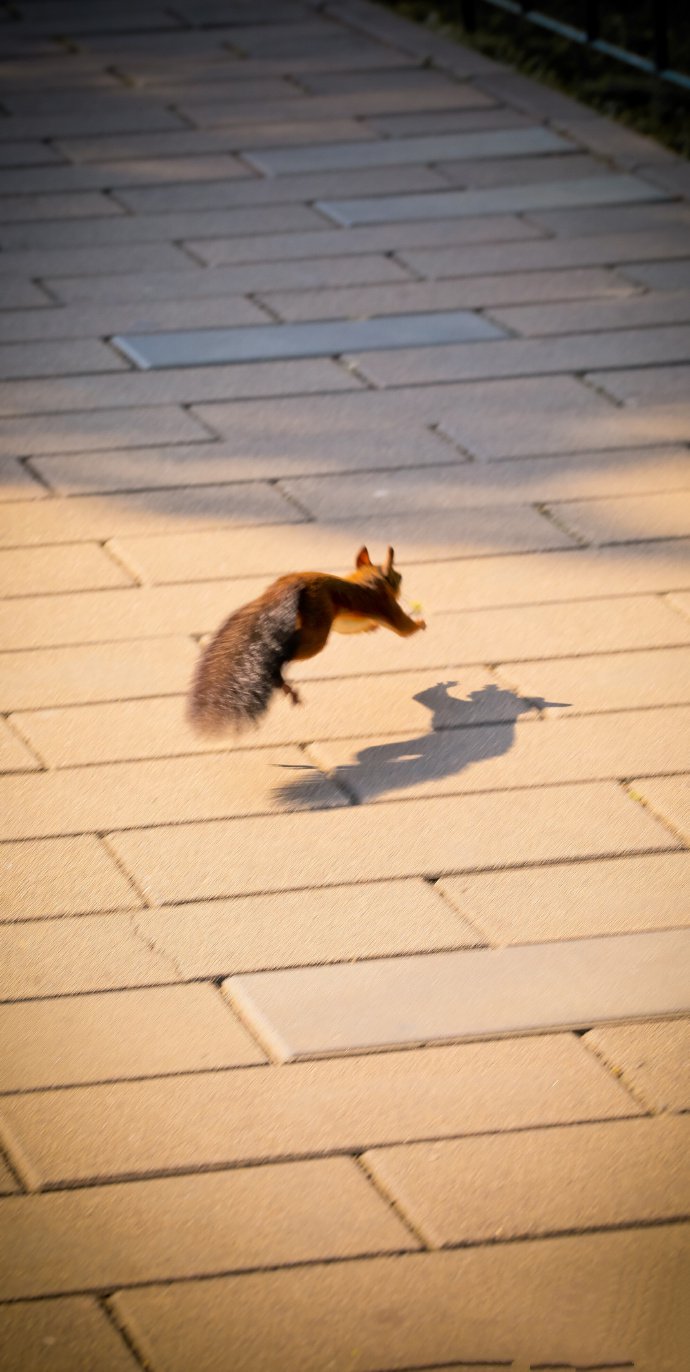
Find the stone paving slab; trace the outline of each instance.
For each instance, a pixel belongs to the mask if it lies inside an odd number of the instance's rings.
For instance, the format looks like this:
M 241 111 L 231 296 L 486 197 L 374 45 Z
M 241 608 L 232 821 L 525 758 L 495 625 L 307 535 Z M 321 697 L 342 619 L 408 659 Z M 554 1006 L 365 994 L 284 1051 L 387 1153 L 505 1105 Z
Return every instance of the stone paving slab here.
M 54 310 L 41 312 L 41 320 L 34 320 L 32 311 L 7 311 L 0 314 L 0 338 L 5 342 L 24 342 L 32 340 L 91 338 L 102 329 L 110 335 L 123 329 L 145 327 L 163 330 L 179 328 L 183 324 L 210 327 L 266 322 L 265 311 L 248 299 L 236 295 L 216 300 L 203 297 L 195 300 L 148 302 L 144 308 L 135 301 L 103 305 L 65 306 Z
M 687 777 L 647 777 L 630 780 L 630 793 L 640 798 L 647 808 L 655 814 L 659 815 L 672 831 L 678 833 L 682 840 L 687 843 L 690 832 L 690 786 Z
M 537 127 L 524 130 L 488 131 L 480 134 L 440 135 L 436 137 L 382 140 L 369 144 L 335 144 L 327 148 L 309 147 L 302 149 L 268 149 L 255 153 L 247 149 L 244 155 L 247 162 L 262 174 L 283 175 L 325 169 L 400 165 L 405 163 L 436 162 L 449 159 L 559 152 L 567 150 L 568 143 L 550 130 Z
M 503 246 L 490 244 L 469 252 L 463 247 L 427 250 L 404 250 L 399 259 L 420 275 L 432 279 L 439 279 L 478 274 L 488 275 L 504 271 L 513 272 L 550 270 L 580 267 L 643 263 L 647 260 L 654 262 L 687 257 L 687 229 L 672 226 L 666 229 L 615 234 L 592 234 L 534 244 L 525 243 L 507 250 Z
M 504 789 L 523 786 L 527 777 L 532 786 L 546 786 L 569 782 L 625 778 L 645 772 L 674 773 L 690 768 L 690 761 L 682 741 L 690 723 L 688 707 L 638 711 L 535 723 L 520 718 L 524 704 L 509 692 L 514 714 L 510 723 L 488 726 L 464 727 L 463 702 L 459 702 L 455 716 L 459 727 L 441 728 L 431 719 L 437 732 L 427 732 L 429 720 L 418 736 L 361 736 L 341 741 L 314 741 L 307 755 L 359 804 L 436 795 Z M 307 795 L 312 778 L 288 779 L 281 790 L 285 799 Z M 446 693 L 444 682 L 424 693 L 429 701 Z
M 509 188 L 504 187 L 469 191 L 427 193 L 423 195 L 394 196 L 318 202 L 318 208 L 336 222 L 346 226 L 400 219 L 404 221 L 429 217 L 430 213 L 442 219 L 496 212 L 528 212 L 552 207 L 588 204 L 623 204 L 631 200 L 637 202 L 655 199 L 653 189 L 636 177 L 590 177 L 577 181 L 553 179 L 547 182 Z
M 572 1034 L 560 1034 L 317 1061 L 207 1073 L 3 1097 L 0 1113 L 3 1140 L 41 1186 L 139 1176 L 350 1151 L 385 1144 L 562 1123 L 636 1117 L 644 1109 Z
M 137 446 L 148 441 L 159 442 L 164 438 L 171 442 L 205 441 L 209 432 L 178 406 L 128 407 L 126 411 L 96 407 L 91 411 L 73 411 L 69 401 L 66 414 L 31 415 L 0 419 L 0 454 L 29 455 L 36 453 L 68 452 L 117 447 Z M 336 377 L 333 385 L 339 385 Z
M 687 395 L 687 383 L 690 378 L 690 364 L 679 365 L 675 367 L 653 366 L 644 369 L 618 370 L 612 375 L 594 371 L 588 379 L 592 384 L 601 386 L 613 399 L 631 407 L 652 401 L 662 404 L 682 403 Z
M 128 360 L 143 369 L 271 359 L 276 358 L 338 355 L 355 349 L 365 351 L 396 347 L 432 345 L 500 337 L 503 331 L 485 319 L 466 311 L 445 311 L 431 314 L 398 315 L 385 319 L 252 327 L 226 330 L 205 330 L 158 334 L 117 335 L 112 342 Z
M 400 283 L 394 286 L 371 286 L 363 290 L 355 287 L 316 291 L 260 293 L 259 300 L 288 322 L 308 319 L 354 317 L 367 311 L 384 315 L 401 309 L 407 312 L 459 307 L 493 309 L 523 303 L 586 298 L 592 307 L 597 297 L 625 297 L 633 290 L 610 270 L 593 268 L 559 272 L 534 272 L 513 276 L 466 278 L 457 281 Z
M 73 1007 L 83 993 L 165 985 L 181 979 L 175 963 L 170 957 L 146 945 L 125 912 L 110 914 L 91 914 L 89 918 L 64 916 L 58 920 L 45 917 L 28 923 L 19 920 L 0 926 L 0 1001 L 29 1002 L 41 998 L 61 996 Z M 103 1036 L 102 1016 L 95 1025 L 99 1036 Z M 144 1029 L 149 1029 L 148 1016 L 144 1021 Z
M 641 497 L 633 495 L 616 499 L 581 502 L 559 502 L 554 511 L 560 521 L 589 542 L 597 543 L 625 542 L 640 539 L 681 537 L 690 533 L 690 500 L 687 493 L 678 491 L 671 496 L 660 494 Z
M 586 304 L 564 303 L 491 309 L 491 317 L 500 324 L 524 336 L 539 336 L 591 330 L 595 325 L 605 330 L 685 321 L 684 317 L 690 309 L 690 293 L 680 293 L 670 296 L 660 292 L 620 299 L 588 300 Z
M 83 832 L 103 832 L 111 828 L 126 829 L 153 823 L 174 823 L 272 811 L 283 805 L 276 790 L 286 771 L 305 766 L 302 752 L 296 747 L 275 751 L 263 750 L 233 765 L 226 755 L 198 757 L 191 766 L 188 759 L 169 759 L 109 765 L 90 771 L 86 788 L 82 769 L 0 777 L 0 808 L 5 816 L 0 821 L 0 839 L 45 837 Z M 309 804 L 324 809 L 346 803 L 340 792 L 318 773 L 309 792 Z
M 258 973 L 231 978 L 223 985 L 232 1006 L 277 1061 L 394 1046 L 584 1027 L 592 1023 L 687 1013 L 690 1005 L 685 963 L 690 945 L 690 932 L 673 930 L 499 949 L 438 953 L 350 965 Z
M 86 370 L 94 372 L 119 372 L 127 367 L 126 361 L 108 344 L 91 339 L 87 343 L 66 341 L 21 343 L 0 346 L 0 381 L 17 377 L 58 376 L 82 373 Z M 40 326 L 36 324 L 36 334 L 40 333 Z
M 116 698 L 128 692 L 135 696 L 157 695 L 169 691 L 178 692 L 185 689 L 197 658 L 197 650 L 191 640 L 171 637 L 121 645 L 116 657 L 109 645 L 94 644 L 0 654 L 0 704 L 4 711 L 42 705 L 53 707 L 66 704 Z
M 49 999 L 0 1006 L 3 1046 L 0 1061 L 0 1090 L 4 1093 L 99 1081 L 163 1076 L 181 1071 L 200 1071 L 261 1063 L 265 1056 L 224 1004 L 215 987 L 192 985 L 184 987 L 165 987 L 115 992 L 107 996 L 87 995 Z
M 328 171 L 291 176 L 289 180 L 252 178 L 227 184 L 221 181 L 191 185 L 132 188 L 117 191 L 117 207 L 122 206 L 140 216 L 182 213 L 196 213 L 212 210 L 238 211 L 247 206 L 266 206 L 314 200 L 336 194 L 366 194 L 376 190 L 383 195 L 400 191 L 440 189 L 447 185 L 445 178 L 431 167 L 405 165 L 401 167 L 360 169 L 338 172 Z M 0 199 L 0 225 L 7 210 L 7 201 Z
M 34 770 L 40 766 L 37 759 L 22 742 L 4 720 L 0 720 L 0 772 L 8 772 Z
M 132 884 L 119 868 L 101 842 L 93 836 L 83 836 L 1 844 L 0 849 L 0 870 L 2 874 L 2 898 L 0 902 L 0 917 L 3 922 L 19 919 L 41 919 L 72 914 L 87 914 L 93 911 L 139 908 L 142 903 Z
M 0 1307 L 0 1348 L 7 1372 L 44 1372 L 47 1356 L 50 1360 L 51 1372 L 136 1372 L 137 1364 L 134 1355 L 121 1338 L 108 1317 L 94 1300 L 84 1297 L 74 1297 L 61 1300 L 9 1304 Z
M 681 648 L 656 648 L 653 652 L 640 651 L 545 660 L 530 663 L 506 662 L 498 665 L 497 676 L 529 698 L 540 694 L 555 703 L 568 695 L 572 698 L 566 713 L 586 713 L 592 711 L 610 711 L 690 702 L 690 650 Z M 556 704 L 549 711 L 550 716 L 565 712 Z
M 375 879 L 422 876 L 543 861 L 671 849 L 680 846 L 670 827 L 659 822 L 614 784 L 601 782 L 532 790 L 392 803 L 368 812 L 361 807 L 298 815 L 281 814 L 205 824 L 165 825 L 159 808 L 156 828 L 141 828 L 109 837 L 110 849 L 154 903 L 255 893 Z M 264 860 L 267 843 L 274 857 L 273 871 L 267 874 Z M 521 822 L 518 833 L 513 822 L 519 805 Z M 209 796 L 204 791 L 204 813 L 208 816 Z M 21 778 L 23 788 L 35 779 Z M 139 764 L 133 766 L 154 768 L 157 764 Z M 129 824 L 136 819 L 130 807 Z M 220 758 L 227 775 L 227 759 Z
M 510 871 L 442 878 L 435 888 L 482 937 L 496 947 L 517 943 L 533 943 L 618 933 L 622 934 L 685 926 L 690 922 L 690 894 L 688 890 L 688 856 L 684 853 L 671 853 L 528 868 Z
M 285 1372 L 317 1372 L 330 1362 L 334 1372 L 375 1368 L 390 1371 L 424 1363 L 443 1366 L 450 1360 L 520 1359 L 543 1366 L 631 1363 L 646 1369 L 681 1366 L 689 1332 L 683 1298 L 688 1258 L 687 1225 L 552 1239 L 534 1243 L 309 1268 L 118 1294 L 114 1306 L 145 1357 L 159 1358 L 170 1372 L 185 1372 L 185 1358 L 192 1355 L 199 1372 L 212 1372 L 220 1358 L 231 1356 L 237 1372 L 271 1372 L 278 1359 Z M 555 1322 L 554 1310 L 568 1312 Z
M 690 1105 L 690 1054 L 690 1021 L 682 1019 L 668 1021 L 653 1021 L 636 1025 L 609 1026 L 590 1030 L 584 1041 L 598 1057 L 621 1076 L 627 1087 L 648 1106 L 658 1111 L 687 1111 Z
M 290 1258 L 309 1260 L 414 1249 L 421 1246 L 350 1159 L 337 1158 L 238 1170 L 220 1175 L 159 1179 L 60 1195 L 7 1198 L 0 1207 L 14 1262 L 0 1277 L 0 1290 L 5 1298 L 111 1288 L 148 1279 L 179 1278 L 276 1265 Z M 194 1222 L 200 1210 L 204 1216 L 203 1227 Z
M 45 592 L 75 592 L 85 589 L 132 585 L 133 578 L 96 543 L 83 543 L 77 548 L 70 544 L 64 549 L 42 548 L 0 549 L 0 568 L 4 595 L 22 597 Z
M 585 1232 L 656 1220 L 683 1218 L 688 1209 L 690 1172 L 684 1161 L 690 1139 L 690 1119 L 634 1120 L 535 1131 L 377 1150 L 364 1154 L 362 1162 L 373 1179 L 433 1249 L 487 1241 L 498 1242 L 557 1233 Z

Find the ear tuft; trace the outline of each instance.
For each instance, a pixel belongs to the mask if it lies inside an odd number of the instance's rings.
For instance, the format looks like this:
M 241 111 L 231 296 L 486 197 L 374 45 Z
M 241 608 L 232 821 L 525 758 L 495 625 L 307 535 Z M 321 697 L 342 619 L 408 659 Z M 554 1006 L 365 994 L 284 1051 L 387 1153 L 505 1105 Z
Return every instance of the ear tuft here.
M 389 576 L 393 569 L 394 557 L 394 549 L 390 545 L 387 550 L 387 560 L 385 568 L 385 572 L 386 576 Z
M 359 551 L 356 558 L 356 564 L 357 568 L 371 565 L 371 561 L 369 555 L 367 547 L 363 546 Z

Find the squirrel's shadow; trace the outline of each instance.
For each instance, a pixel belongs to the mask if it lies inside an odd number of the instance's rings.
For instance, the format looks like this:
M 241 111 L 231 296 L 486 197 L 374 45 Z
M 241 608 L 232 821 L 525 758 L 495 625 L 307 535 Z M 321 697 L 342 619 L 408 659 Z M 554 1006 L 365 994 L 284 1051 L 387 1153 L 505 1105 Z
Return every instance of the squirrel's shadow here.
M 507 753 L 514 744 L 516 722 L 520 716 L 534 709 L 543 709 L 562 703 L 518 696 L 512 691 L 490 684 L 462 699 L 449 695 L 449 689 L 456 681 L 444 681 L 420 692 L 412 698 L 429 708 L 431 715 L 429 730 L 413 738 L 393 740 L 361 749 L 353 762 L 336 768 L 331 774 L 333 780 L 358 801 L 364 802 L 393 791 L 459 774 L 469 766 Z M 316 778 L 313 773 L 283 784 L 276 795 L 287 804 L 305 803 L 314 792 Z M 320 782 L 323 774 L 316 773 Z M 481 724 L 481 728 L 467 727 Z

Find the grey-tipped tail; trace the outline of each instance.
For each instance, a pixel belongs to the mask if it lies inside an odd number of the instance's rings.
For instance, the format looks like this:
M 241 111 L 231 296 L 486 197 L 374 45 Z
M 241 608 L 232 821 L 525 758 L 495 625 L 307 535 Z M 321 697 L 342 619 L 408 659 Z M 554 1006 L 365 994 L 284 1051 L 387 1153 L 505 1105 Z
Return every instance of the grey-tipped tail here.
M 300 589 L 299 582 L 269 589 L 267 593 L 235 612 L 225 621 L 204 650 L 196 671 L 188 704 L 188 718 L 198 731 L 208 735 L 218 734 L 228 729 L 239 731 L 257 723 L 268 708 L 274 689 L 280 685 L 282 665 L 291 658 L 295 638 Z

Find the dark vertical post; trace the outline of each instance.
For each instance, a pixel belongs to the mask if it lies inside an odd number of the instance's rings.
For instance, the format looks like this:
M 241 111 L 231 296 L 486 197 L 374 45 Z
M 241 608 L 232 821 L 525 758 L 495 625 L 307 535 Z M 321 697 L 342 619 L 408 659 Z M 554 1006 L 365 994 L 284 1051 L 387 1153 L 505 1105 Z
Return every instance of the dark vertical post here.
M 653 0 L 654 30 L 654 63 L 657 70 L 662 71 L 668 67 L 668 21 L 666 0 Z

